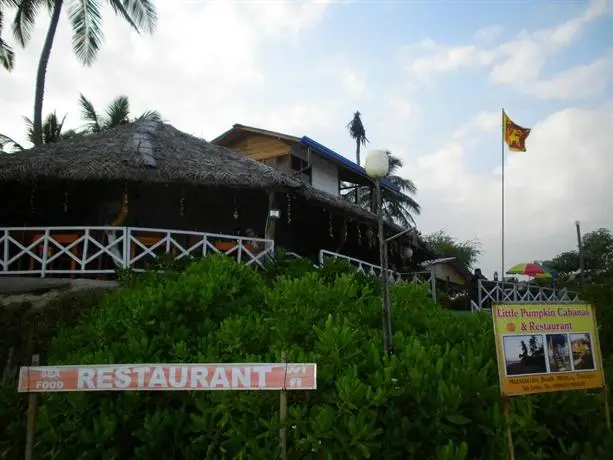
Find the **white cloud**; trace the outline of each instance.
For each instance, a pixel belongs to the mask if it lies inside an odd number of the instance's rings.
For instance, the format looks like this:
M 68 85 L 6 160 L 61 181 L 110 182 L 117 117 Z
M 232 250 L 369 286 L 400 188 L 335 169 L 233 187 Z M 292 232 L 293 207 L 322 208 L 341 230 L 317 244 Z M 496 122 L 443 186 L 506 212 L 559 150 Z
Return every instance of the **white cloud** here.
M 502 111 L 496 111 L 486 112 L 484 111 L 479 113 L 456 129 L 452 137 L 454 140 L 467 138 L 476 133 L 490 132 L 496 129 L 501 130 L 502 115 Z
M 363 94 L 366 89 L 366 81 L 362 78 L 355 72 L 345 68 L 341 75 L 341 85 L 346 92 L 353 98 L 358 98 Z
M 496 38 L 502 33 L 503 29 L 501 26 L 489 26 L 477 30 L 473 37 L 475 40 L 482 41 L 490 41 Z
M 416 51 L 422 53 L 427 54 L 427 56 L 416 58 L 411 58 L 407 66 L 407 70 L 411 73 L 417 76 L 425 79 L 429 78 L 432 74 L 454 71 L 462 67 L 481 65 L 486 65 L 491 63 L 495 55 L 490 50 L 483 50 L 474 45 L 456 46 L 450 46 L 440 45 L 430 39 L 424 40 L 415 47 L 411 46 L 404 50 L 409 56 Z
M 587 24 L 608 14 L 611 9 L 612 0 L 592 0 L 579 15 L 557 25 L 532 32 L 522 30 L 514 39 L 495 46 L 487 46 L 483 43 L 463 45 L 441 45 L 430 39 L 422 40 L 419 44 L 408 46 L 403 50 L 408 62 L 406 68 L 411 75 L 425 81 L 429 81 L 437 74 L 451 72 L 468 67 L 477 67 L 490 68 L 489 80 L 492 85 L 510 85 L 521 91 L 546 99 L 567 99 L 597 93 L 608 85 L 611 66 L 609 59 L 600 60 L 567 70 L 551 77 L 543 78 L 541 74 L 548 60 L 579 39 Z M 473 38 L 477 42 L 489 41 L 502 30 L 496 26 L 477 30 Z

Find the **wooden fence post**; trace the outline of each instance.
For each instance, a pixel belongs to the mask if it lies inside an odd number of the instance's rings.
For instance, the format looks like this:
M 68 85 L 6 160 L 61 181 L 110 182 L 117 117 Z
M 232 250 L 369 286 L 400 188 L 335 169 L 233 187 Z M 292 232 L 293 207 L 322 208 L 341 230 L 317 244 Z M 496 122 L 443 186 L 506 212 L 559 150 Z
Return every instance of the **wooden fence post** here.
M 281 456 L 283 460 L 287 460 L 287 430 L 285 425 L 287 417 L 287 392 L 285 389 L 286 374 L 284 377 L 284 387 L 280 393 L 280 421 L 281 425 L 280 432 Z M 286 352 L 282 352 L 281 359 L 284 364 L 287 364 L 287 360 L 288 360 Z
M 34 435 L 35 429 L 36 408 L 37 402 L 37 394 L 31 391 L 28 396 L 29 401 L 28 405 L 27 418 L 26 437 L 25 456 L 25 460 L 32 460 L 33 456 Z M 38 354 L 32 355 L 32 366 L 38 366 L 40 362 L 40 358 Z

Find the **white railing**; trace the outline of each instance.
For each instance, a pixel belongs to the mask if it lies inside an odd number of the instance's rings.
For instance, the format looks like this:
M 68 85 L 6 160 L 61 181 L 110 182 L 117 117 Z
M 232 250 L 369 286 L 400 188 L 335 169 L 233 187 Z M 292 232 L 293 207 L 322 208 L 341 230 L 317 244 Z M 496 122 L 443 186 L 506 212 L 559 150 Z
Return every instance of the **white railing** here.
M 478 285 L 478 297 L 476 306 L 480 309 L 490 309 L 492 303 L 504 302 L 521 303 L 553 303 L 557 302 L 562 303 L 571 303 L 579 301 L 579 295 L 575 292 L 564 289 L 556 289 L 521 283 L 500 282 L 479 280 Z
M 270 240 L 200 232 L 148 228 L 99 226 L 101 227 L 48 227 L 0 228 L 0 275 L 35 274 L 41 276 L 63 274 L 113 274 L 117 268 L 128 268 L 140 270 L 163 254 L 171 255 L 175 260 L 187 257 L 201 257 L 210 254 L 224 254 L 232 257 L 240 262 L 262 266 L 264 260 L 274 253 L 274 242 Z
M 364 261 L 341 254 L 325 250 L 320 250 L 319 257 L 319 263 L 323 264 L 325 260 L 329 258 L 342 260 L 346 261 L 357 269 L 357 271 L 370 276 L 377 277 L 381 277 L 381 267 Z M 418 283 L 432 283 L 432 276 L 431 272 L 422 271 L 422 272 L 401 273 L 396 271 L 387 270 L 389 283 L 409 282 Z

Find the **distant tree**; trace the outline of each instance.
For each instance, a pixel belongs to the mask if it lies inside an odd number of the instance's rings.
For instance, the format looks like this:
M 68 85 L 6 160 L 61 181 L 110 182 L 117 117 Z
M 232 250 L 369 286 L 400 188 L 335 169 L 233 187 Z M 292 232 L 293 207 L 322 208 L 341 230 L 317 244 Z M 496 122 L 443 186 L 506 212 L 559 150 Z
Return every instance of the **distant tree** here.
M 586 272 L 605 271 L 613 270 L 613 235 L 609 229 L 601 228 L 594 231 L 586 233 L 582 239 L 584 255 L 584 263 Z M 559 254 L 549 261 L 544 261 L 543 264 L 557 271 L 563 277 L 579 270 L 579 255 L 578 250 L 570 250 Z
M 83 120 L 86 122 L 83 132 L 91 134 L 99 133 L 111 128 L 127 123 L 144 119 L 152 121 L 161 121 L 161 115 L 156 111 L 146 111 L 134 119 L 130 118 L 130 108 L 128 96 L 119 96 L 112 100 L 107 106 L 104 114 L 99 114 L 95 109 L 92 103 L 81 93 L 79 100 Z
M 468 241 L 459 241 L 442 230 L 425 236 L 424 240 L 429 247 L 436 250 L 445 257 L 455 257 L 457 261 L 471 269 L 477 261 L 481 253 L 481 246 L 480 242 L 476 240 Z
M 366 136 L 366 131 L 363 125 L 361 118 L 361 113 L 358 111 L 356 111 L 351 121 L 347 124 L 347 128 L 351 137 L 355 141 L 356 145 L 356 164 L 361 165 L 360 159 L 360 155 L 361 147 L 367 144 L 368 140 Z

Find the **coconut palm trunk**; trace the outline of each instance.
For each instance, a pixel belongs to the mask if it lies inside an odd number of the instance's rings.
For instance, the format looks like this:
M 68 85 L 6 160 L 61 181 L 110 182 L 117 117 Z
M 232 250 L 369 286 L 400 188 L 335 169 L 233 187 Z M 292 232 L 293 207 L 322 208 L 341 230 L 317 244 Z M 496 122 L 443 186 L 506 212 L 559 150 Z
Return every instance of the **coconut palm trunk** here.
M 53 45 L 63 5 L 63 0 L 55 0 L 52 13 L 51 19 L 45 40 L 38 66 L 35 93 L 33 121 L 33 141 L 34 145 L 40 145 L 43 143 L 42 128 L 42 122 L 43 102 L 45 89 L 46 75 L 51 52 Z

